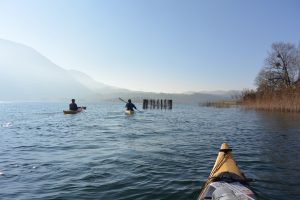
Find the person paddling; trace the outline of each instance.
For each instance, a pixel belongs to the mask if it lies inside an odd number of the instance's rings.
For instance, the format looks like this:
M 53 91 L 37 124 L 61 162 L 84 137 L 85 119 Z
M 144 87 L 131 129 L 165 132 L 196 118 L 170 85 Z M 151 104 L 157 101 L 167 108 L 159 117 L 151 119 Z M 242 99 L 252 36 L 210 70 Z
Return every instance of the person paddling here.
M 127 110 L 134 111 L 135 108 L 137 110 L 136 106 L 131 102 L 131 99 L 129 99 L 125 106 Z
M 78 107 L 76 103 L 75 104 L 75 99 L 70 100 L 73 102 L 70 104 L 69 105 L 69 110 L 77 111 L 78 109 Z

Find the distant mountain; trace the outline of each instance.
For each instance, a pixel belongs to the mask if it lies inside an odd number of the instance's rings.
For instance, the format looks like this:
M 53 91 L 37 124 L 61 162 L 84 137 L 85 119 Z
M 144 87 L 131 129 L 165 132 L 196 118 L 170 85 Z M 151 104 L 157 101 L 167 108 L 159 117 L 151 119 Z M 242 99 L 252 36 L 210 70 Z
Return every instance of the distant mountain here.
M 233 97 L 229 94 L 225 94 L 225 93 L 221 95 L 217 94 L 212 94 L 197 92 L 192 93 L 188 94 L 181 94 L 161 93 L 141 92 L 133 92 L 129 93 L 125 93 L 123 94 L 125 99 L 127 98 L 131 98 L 135 101 L 142 102 L 143 99 L 172 99 L 175 103 L 194 104 L 205 103 L 211 101 L 216 101 L 221 100 L 230 99 Z
M 88 98 L 93 96 L 93 92 L 78 82 L 64 69 L 56 65 L 33 49 L 24 45 L 19 44 L 5 40 L 0 40 L 0 72 L 1 76 L 0 83 L 0 100 L 49 100 L 68 99 L 77 97 Z
M 16 100 L 20 101 L 25 100 L 46 100 L 44 101 L 61 100 L 68 101 L 72 98 L 91 101 L 106 100 L 118 101 L 118 97 L 131 98 L 141 102 L 143 98 L 150 99 L 172 99 L 176 102 L 181 103 L 196 103 L 229 98 L 228 93 L 220 92 L 212 94 L 208 92 L 204 93 L 173 94 L 132 91 L 125 89 L 109 86 L 94 80 L 87 75 L 79 71 L 71 70 L 67 70 L 57 65 L 30 47 L 10 41 L 0 39 L 0 72 L 1 76 L 0 81 L 0 101 L 7 101 Z
M 68 70 L 68 73 L 77 81 L 87 88 L 92 91 L 96 94 L 100 95 L 107 94 L 123 92 L 131 92 L 130 90 L 124 89 L 119 88 L 107 85 L 100 82 L 96 81 L 86 74 L 76 70 Z

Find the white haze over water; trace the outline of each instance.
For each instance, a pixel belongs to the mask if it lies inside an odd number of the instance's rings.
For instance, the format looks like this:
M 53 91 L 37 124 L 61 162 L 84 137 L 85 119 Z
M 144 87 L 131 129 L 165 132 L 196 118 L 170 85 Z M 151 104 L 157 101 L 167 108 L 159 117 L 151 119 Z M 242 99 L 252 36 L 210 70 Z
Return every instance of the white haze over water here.
M 142 1 L 130 0 L 126 1 L 94 0 L 78 1 L 66 0 L 62 1 L 56 0 L 1 0 L 0 5 L 0 38 L 18 42 L 32 47 L 58 65 L 66 69 L 74 69 L 92 76 L 95 80 L 112 86 L 134 90 L 158 92 L 171 92 L 178 93 L 190 91 L 238 90 L 254 87 L 254 81 L 261 68 L 272 43 L 279 41 L 291 42 L 295 44 L 299 42 L 300 29 L 299 20 L 299 1 L 288 0 L 284 3 L 277 0 L 271 2 L 255 0 L 247 2 L 235 0 L 227 1 L 194 1 L 164 0 Z M 285 28 L 278 28 L 283 23 Z
M 127 98 L 136 98 L 140 99 L 144 97 L 149 98 L 167 98 L 176 99 L 181 98 L 180 102 L 187 102 L 187 101 L 196 103 L 203 99 L 219 99 L 229 94 L 224 93 L 219 96 L 215 94 L 203 94 L 193 97 L 191 93 L 187 94 L 160 94 L 132 91 L 121 88 L 113 87 L 94 80 L 88 75 L 76 70 L 67 70 L 57 65 L 47 58 L 32 48 L 24 45 L 9 41 L 0 39 L 0 73 L 2 77 L 0 80 L 0 99 L 2 102 L 17 101 L 68 101 L 73 98 L 90 101 L 96 101 L 106 99 L 116 99 L 121 96 Z

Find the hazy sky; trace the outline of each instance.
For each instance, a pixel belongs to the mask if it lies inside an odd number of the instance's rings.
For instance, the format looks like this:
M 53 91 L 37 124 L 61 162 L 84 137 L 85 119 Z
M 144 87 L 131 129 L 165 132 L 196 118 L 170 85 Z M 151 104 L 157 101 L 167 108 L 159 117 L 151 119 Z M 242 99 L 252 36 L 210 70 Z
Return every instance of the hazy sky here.
M 262 66 L 272 42 L 283 41 L 297 44 L 300 40 L 300 1 L 296 0 L 214 0 L 76 0 L 0 0 L 0 38 L 22 43 L 32 47 L 61 67 L 68 69 L 75 69 L 85 72 L 97 80 L 110 85 L 136 90 L 163 92 L 176 92 L 254 88 L 254 80 Z

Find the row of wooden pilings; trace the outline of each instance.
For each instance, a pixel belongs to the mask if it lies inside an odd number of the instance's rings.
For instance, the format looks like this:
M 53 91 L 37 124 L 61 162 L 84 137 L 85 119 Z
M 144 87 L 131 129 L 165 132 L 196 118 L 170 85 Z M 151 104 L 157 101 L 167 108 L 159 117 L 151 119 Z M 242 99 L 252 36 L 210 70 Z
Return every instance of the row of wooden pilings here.
M 143 99 L 143 109 L 172 109 L 172 103 L 173 101 L 169 99 Z

